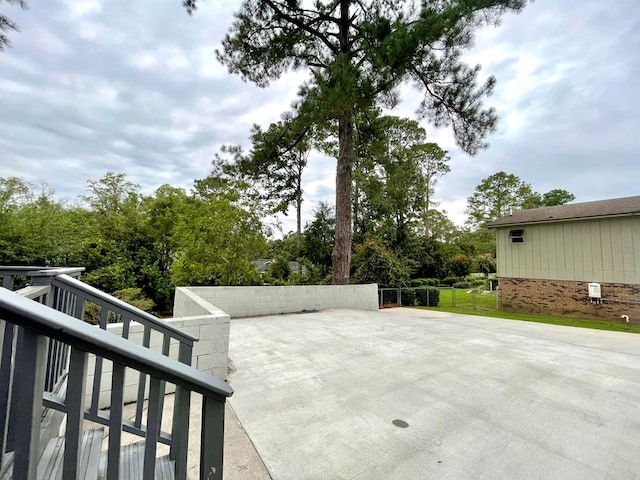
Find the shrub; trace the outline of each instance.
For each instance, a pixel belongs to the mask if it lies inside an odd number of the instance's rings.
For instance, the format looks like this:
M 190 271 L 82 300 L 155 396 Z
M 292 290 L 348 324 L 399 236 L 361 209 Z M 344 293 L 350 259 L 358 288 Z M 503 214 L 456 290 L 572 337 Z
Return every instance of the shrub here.
M 467 277 L 466 279 L 461 281 L 455 282 L 452 286 L 455 288 L 468 289 L 472 288 L 487 289 L 487 279 L 480 277 Z
M 415 289 L 416 298 L 419 306 L 431 306 L 433 307 L 438 306 L 440 293 L 437 288 L 429 287 L 425 287 L 421 288 Z
M 440 281 L 441 284 L 445 286 L 451 286 L 458 281 L 458 278 L 453 276 L 448 276 Z
M 438 286 L 440 282 L 438 279 L 434 278 L 415 278 L 410 281 L 411 285 L 416 287 L 425 286 Z
M 408 282 L 411 269 L 406 259 L 400 258 L 390 249 L 375 240 L 368 240 L 362 244 L 356 245 L 354 254 L 352 258 L 352 267 L 353 273 L 351 277 L 353 283 L 376 283 L 381 287 L 404 287 Z
M 459 279 L 463 279 L 467 275 L 469 274 L 473 266 L 473 259 L 467 256 L 462 254 L 458 254 L 453 256 L 449 261 L 450 273 L 455 276 Z
M 401 302 L 403 306 L 412 306 L 415 304 L 416 298 L 416 293 L 414 289 L 404 289 L 402 290 L 401 291 Z

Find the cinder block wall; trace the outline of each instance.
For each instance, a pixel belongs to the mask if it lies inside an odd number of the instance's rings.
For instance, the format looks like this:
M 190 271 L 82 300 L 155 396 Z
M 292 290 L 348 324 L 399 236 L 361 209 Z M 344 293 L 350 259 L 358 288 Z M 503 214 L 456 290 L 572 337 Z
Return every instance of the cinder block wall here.
M 267 286 L 245 287 L 184 287 L 209 303 L 229 314 L 232 318 L 264 315 L 324 310 L 334 308 L 344 308 L 362 310 L 378 310 L 378 293 L 376 284 L 365 285 L 351 285 L 339 286 L 335 285 L 317 286 Z
M 499 305 L 500 309 L 513 312 L 534 313 L 581 318 L 606 320 L 616 322 L 625 322 L 620 318 L 623 314 L 629 316 L 630 323 L 640 324 L 640 285 L 601 283 L 601 292 L 603 299 L 601 304 L 591 303 L 588 296 L 588 282 L 553 280 L 542 280 L 507 278 L 500 278 L 499 285 Z
M 194 343 L 192 357 L 192 367 L 226 380 L 229 330 L 229 316 L 223 313 L 219 314 L 215 311 L 211 314 L 169 319 L 167 323 L 200 340 Z M 107 408 L 110 404 L 112 365 L 110 361 L 103 361 L 99 399 L 99 408 Z M 124 399 L 125 403 L 136 401 L 140 376 L 138 371 L 127 369 L 125 376 Z M 86 395 L 86 405 L 90 404 L 95 374 L 95 359 L 94 355 L 89 355 L 88 360 Z M 132 322 L 130 326 L 129 340 L 142 346 L 144 327 L 140 323 Z M 158 353 L 162 353 L 163 336 L 157 332 L 151 332 L 149 349 Z M 122 336 L 123 323 L 115 323 L 107 326 L 107 331 L 118 336 Z M 178 359 L 178 341 L 173 339 L 170 343 L 170 358 Z M 175 385 L 167 384 L 165 393 L 172 393 L 175 389 Z M 147 391 L 149 379 L 147 375 L 146 380 Z

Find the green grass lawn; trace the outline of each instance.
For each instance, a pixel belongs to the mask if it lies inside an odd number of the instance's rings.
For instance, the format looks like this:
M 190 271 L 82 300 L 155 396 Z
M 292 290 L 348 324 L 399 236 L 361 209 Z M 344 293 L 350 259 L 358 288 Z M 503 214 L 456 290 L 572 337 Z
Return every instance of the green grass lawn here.
M 440 289 L 440 297 L 439 306 L 442 307 L 466 308 L 488 310 L 496 310 L 496 298 L 495 294 L 469 293 L 469 290 L 457 289 L 453 290 L 449 289 Z
M 487 310 L 473 310 L 468 308 L 452 307 L 447 304 L 442 302 L 442 295 L 445 291 L 441 291 L 441 299 L 439 307 L 412 307 L 422 309 L 472 315 L 506 319 L 511 320 L 518 320 L 586 328 L 634 333 L 640 333 L 640 325 L 593 320 L 579 319 L 531 314 L 514 313 L 495 310 L 491 311 Z M 482 296 L 478 295 L 478 299 Z M 458 295 L 458 290 L 455 294 Z

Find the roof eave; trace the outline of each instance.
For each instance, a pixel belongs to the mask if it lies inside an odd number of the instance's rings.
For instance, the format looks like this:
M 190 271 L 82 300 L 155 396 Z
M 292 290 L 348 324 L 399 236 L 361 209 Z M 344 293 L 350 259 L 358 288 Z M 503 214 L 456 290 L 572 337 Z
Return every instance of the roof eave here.
M 557 219 L 547 219 L 528 221 L 513 222 L 496 224 L 494 223 L 487 225 L 487 228 L 492 229 L 504 227 L 549 223 L 554 223 L 587 220 L 592 220 L 623 217 L 634 216 L 640 215 L 640 212 L 632 212 L 630 213 L 613 214 L 590 216 L 584 216 L 571 218 Z

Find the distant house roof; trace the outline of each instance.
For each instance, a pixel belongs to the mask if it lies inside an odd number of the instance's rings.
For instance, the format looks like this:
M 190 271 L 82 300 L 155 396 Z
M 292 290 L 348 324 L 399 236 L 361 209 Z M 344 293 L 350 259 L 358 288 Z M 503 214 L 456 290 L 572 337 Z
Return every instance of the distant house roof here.
M 269 265 L 274 259 L 257 259 L 252 261 L 256 266 L 256 268 L 259 273 L 267 273 Z M 307 271 L 306 267 L 303 264 L 301 267 L 297 261 L 288 261 L 288 265 L 292 272 L 296 272 L 300 269 L 302 273 L 306 273 Z
M 269 263 L 271 263 L 272 259 L 257 259 L 253 261 L 257 268 L 258 272 L 263 273 L 267 271 Z
M 505 226 L 564 221 L 619 216 L 640 215 L 640 196 L 636 196 L 596 201 L 586 202 L 524 210 L 518 210 L 509 215 L 500 218 L 488 224 L 488 228 L 495 228 Z

